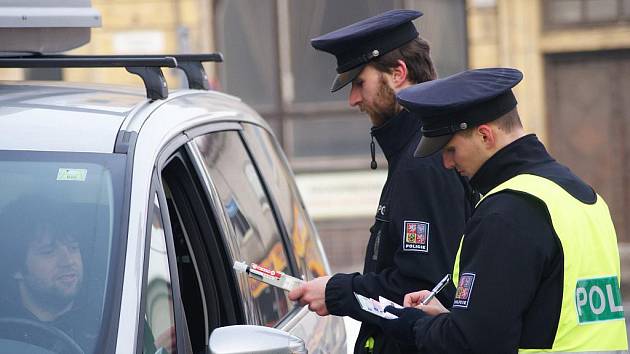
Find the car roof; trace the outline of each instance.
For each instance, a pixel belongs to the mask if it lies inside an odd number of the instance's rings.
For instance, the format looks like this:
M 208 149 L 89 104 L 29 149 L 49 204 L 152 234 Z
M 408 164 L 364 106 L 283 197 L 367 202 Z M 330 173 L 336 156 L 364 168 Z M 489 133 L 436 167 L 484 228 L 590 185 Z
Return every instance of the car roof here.
M 3 133 L 3 137 L 0 141 L 0 150 L 71 151 L 113 153 L 118 133 L 122 130 L 139 132 L 144 123 L 156 111 L 163 110 L 170 111 L 176 119 L 163 119 L 164 129 L 187 129 L 191 126 L 182 125 L 182 121 L 195 120 L 197 124 L 215 119 L 220 120 L 218 116 L 239 116 L 239 120 L 249 120 L 257 124 L 266 126 L 265 122 L 252 110 L 235 97 L 214 91 L 191 90 L 187 89 L 170 92 L 166 100 L 147 100 L 144 88 L 112 85 L 78 84 L 59 82 L 45 82 L 21 81 L 19 82 L 0 82 L 0 129 Z M 253 113 L 242 116 L 237 112 L 248 112 Z M 173 109 L 178 109 L 175 115 Z

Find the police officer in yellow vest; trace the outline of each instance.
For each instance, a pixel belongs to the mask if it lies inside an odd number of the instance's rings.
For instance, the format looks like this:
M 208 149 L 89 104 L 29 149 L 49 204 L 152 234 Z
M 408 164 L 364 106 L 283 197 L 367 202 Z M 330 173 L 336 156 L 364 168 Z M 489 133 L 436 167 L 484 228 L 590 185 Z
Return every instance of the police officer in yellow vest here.
M 423 120 L 422 137 L 415 156 L 423 157 L 441 151 L 444 165 L 470 177 L 472 186 L 483 195 L 466 227 L 453 271 L 454 282 L 457 287 L 455 299 L 448 310 L 434 298 L 426 306 L 420 303 L 430 294 L 427 290 L 406 294 L 404 309 L 386 308 L 399 317 L 394 320 L 382 320 L 381 325 L 385 332 L 402 341 L 413 342 L 421 353 L 469 353 L 560 352 L 615 352 L 627 350 L 627 337 L 620 288 L 620 264 L 615 231 L 605 201 L 566 167 L 554 160 L 534 134 L 525 134 L 516 109 L 517 102 L 511 90 L 523 78 L 520 71 L 508 67 L 467 71 L 446 78 L 413 86 L 398 93 L 397 97 L 401 105 Z

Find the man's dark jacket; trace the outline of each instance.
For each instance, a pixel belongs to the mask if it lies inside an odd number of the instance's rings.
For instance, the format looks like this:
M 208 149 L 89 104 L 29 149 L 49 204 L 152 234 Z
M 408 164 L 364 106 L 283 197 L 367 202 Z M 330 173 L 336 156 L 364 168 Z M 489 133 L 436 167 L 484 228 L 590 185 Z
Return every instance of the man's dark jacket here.
M 354 353 L 366 353 L 365 342 L 370 337 L 374 338 L 374 353 L 406 353 L 414 351 L 413 346 L 400 345 L 391 338 L 386 338 L 378 325 L 378 317 L 361 310 L 353 292 L 376 299 L 382 296 L 402 305 L 405 294 L 422 289 L 430 289 L 447 274 L 452 272 L 455 257 L 467 218 L 472 208 L 469 198 L 470 190 L 466 181 L 455 172 L 444 168 L 440 154 L 427 158 L 414 158 L 413 154 L 421 136 L 421 122 L 405 110 L 382 125 L 372 129 L 372 133 L 384 153 L 388 163 L 388 176 L 382 191 L 366 252 L 363 274 L 335 274 L 326 286 L 326 305 L 331 314 L 351 317 L 362 322 Z M 437 297 L 441 302 L 451 304 L 454 296 L 454 286 L 450 283 Z

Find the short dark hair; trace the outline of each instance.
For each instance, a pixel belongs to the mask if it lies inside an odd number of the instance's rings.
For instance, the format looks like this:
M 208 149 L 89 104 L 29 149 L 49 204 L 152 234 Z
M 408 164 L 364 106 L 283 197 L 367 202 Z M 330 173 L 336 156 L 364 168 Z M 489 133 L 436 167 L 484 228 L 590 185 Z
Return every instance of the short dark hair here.
M 511 132 L 515 128 L 522 128 L 522 123 L 516 107 L 510 111 L 494 121 L 499 128 L 507 133 Z
M 20 198 L 4 206 L 0 215 L 0 284 L 2 284 L 1 279 L 10 276 L 23 267 L 29 243 L 40 237 L 42 232 L 49 232 L 54 239 L 79 241 L 83 235 L 77 229 L 80 224 L 80 218 L 72 216 L 74 209 L 69 208 L 71 204 L 53 200 L 43 196 L 29 195 Z
M 437 79 L 436 69 L 430 56 L 430 46 L 428 42 L 420 37 L 416 38 L 400 47 L 372 60 L 369 64 L 382 72 L 391 73 L 393 69 L 399 65 L 397 60 L 403 60 L 407 66 L 408 74 L 407 78 L 411 83 L 415 84 Z
M 505 114 L 500 117 L 489 123 L 493 123 L 501 130 L 507 133 L 511 133 L 514 128 L 522 128 L 522 123 L 517 109 L 516 107 L 511 110 Z M 475 125 L 474 127 L 470 127 L 465 130 L 461 131 L 463 135 L 467 137 L 471 136 L 473 131 L 476 127 Z

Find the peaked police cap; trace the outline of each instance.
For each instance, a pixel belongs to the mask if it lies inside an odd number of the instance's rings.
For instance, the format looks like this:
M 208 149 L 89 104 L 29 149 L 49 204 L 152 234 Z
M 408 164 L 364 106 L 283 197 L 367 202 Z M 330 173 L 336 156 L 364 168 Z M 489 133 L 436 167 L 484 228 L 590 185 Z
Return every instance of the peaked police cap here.
M 445 78 L 418 84 L 400 91 L 396 96 L 401 105 L 422 120 L 422 137 L 415 153 L 415 157 L 426 157 L 442 149 L 456 132 L 462 130 L 495 120 L 512 110 L 518 104 L 511 89 L 522 80 L 523 75 L 519 70 L 510 68 L 488 68 L 465 71 Z
M 352 81 L 369 61 L 395 49 L 418 37 L 418 32 L 411 21 L 422 16 L 422 12 L 411 10 L 391 10 L 339 29 L 312 39 L 311 44 L 314 48 L 334 55 L 337 60 L 337 75 L 331 88 L 332 93 L 337 91 Z

